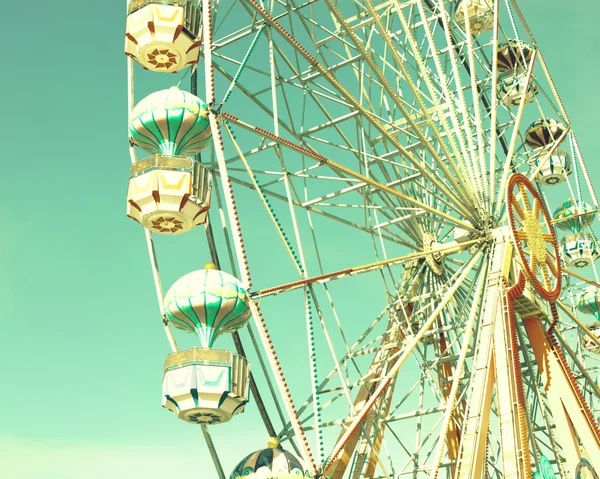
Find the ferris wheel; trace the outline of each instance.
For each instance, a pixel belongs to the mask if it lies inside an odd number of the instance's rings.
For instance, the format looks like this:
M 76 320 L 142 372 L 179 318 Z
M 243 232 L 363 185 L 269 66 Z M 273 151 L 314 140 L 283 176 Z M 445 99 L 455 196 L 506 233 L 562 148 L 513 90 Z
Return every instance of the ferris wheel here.
M 165 362 L 162 390 L 163 406 L 184 422 L 200 425 L 215 466 L 214 477 L 280 478 L 510 478 L 600 478 L 600 283 L 595 262 L 600 251 L 594 230 L 599 204 L 570 120 L 534 38 L 515 0 L 200 0 L 132 0 L 128 3 L 125 48 L 128 59 L 130 174 L 126 214 L 144 227 L 162 323 L 172 351 Z M 179 234 L 194 235 L 205 245 L 205 267 L 197 266 L 172 284 L 163 286 L 154 241 L 158 234 L 175 253 Z M 212 437 L 240 418 L 251 401 L 265 426 L 263 435 L 246 434 L 249 451 L 240 451 L 239 464 L 228 475 Z M 173 85 L 139 100 L 134 94 L 134 72 L 151 80 L 172 72 Z M 197 337 L 200 346 L 179 348 L 185 332 Z M 232 334 L 235 350 L 218 349 L 225 333 Z

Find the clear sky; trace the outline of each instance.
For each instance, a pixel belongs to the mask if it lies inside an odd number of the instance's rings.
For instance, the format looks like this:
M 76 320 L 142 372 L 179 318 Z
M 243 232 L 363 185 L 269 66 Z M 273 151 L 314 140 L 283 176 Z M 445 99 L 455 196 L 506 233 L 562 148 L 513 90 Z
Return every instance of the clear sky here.
M 6 48 L 0 78 L 0 130 L 4 143 L 0 195 L 0 363 L 3 369 L 0 402 L 0 477 L 8 479 L 89 479 L 162 478 L 175 469 L 180 477 L 216 478 L 199 429 L 177 420 L 160 406 L 162 365 L 169 347 L 162 332 L 142 230 L 125 216 L 128 171 L 125 57 L 122 52 L 126 2 L 88 2 L 65 0 L 57 2 L 6 2 L 2 3 L 0 37 Z M 538 41 L 569 113 L 593 179 L 600 182 L 597 154 L 600 62 L 599 2 L 591 0 L 522 0 L 523 11 Z M 230 424 L 214 429 L 214 439 L 222 455 L 226 474 L 246 453 L 264 446 L 264 436 L 255 407 L 251 403 L 246 414 Z M 208 258 L 204 245 L 185 240 L 181 252 L 199 268 Z M 232 347 L 226 340 L 220 346 Z

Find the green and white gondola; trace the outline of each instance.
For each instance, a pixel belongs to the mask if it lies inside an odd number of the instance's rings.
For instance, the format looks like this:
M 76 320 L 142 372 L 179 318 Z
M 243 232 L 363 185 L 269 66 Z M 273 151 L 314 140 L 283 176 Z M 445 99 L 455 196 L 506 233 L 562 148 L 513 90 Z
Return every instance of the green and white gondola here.
M 249 380 L 250 366 L 246 358 L 225 350 L 198 348 L 192 348 L 167 355 L 162 385 L 163 407 L 175 413 L 177 417 L 189 423 L 200 424 L 219 424 L 229 421 L 234 416 L 243 412 L 249 398 Z
M 575 479 L 600 479 L 599 475 L 590 462 L 588 458 L 582 457 L 579 461 L 578 465 L 576 466 L 575 473 Z
M 164 313 L 170 324 L 188 333 L 197 335 L 203 348 L 211 348 L 215 341 L 220 335 L 237 331 L 246 325 L 251 314 L 249 307 L 249 297 L 247 292 L 240 281 L 230 274 L 215 269 L 213 263 L 208 263 L 203 270 L 194 271 L 183 276 L 173 284 L 165 296 L 164 303 Z
M 250 316 L 249 297 L 241 282 L 227 273 L 215 269 L 213 263 L 208 263 L 204 269 L 187 274 L 174 283 L 165 296 L 164 305 L 165 318 L 174 326 L 188 333 L 196 334 L 200 340 L 202 348 L 194 348 L 170 354 L 165 363 L 163 382 L 163 406 L 176 414 L 178 418 L 191 423 L 217 424 L 229 421 L 233 416 L 242 412 L 248 400 L 248 386 L 250 366 L 245 358 L 226 350 L 211 349 L 214 342 L 220 335 L 235 332 L 246 325 Z
M 577 304 L 577 308 L 580 312 L 594 316 L 597 321 L 586 325 L 586 329 L 600 341 L 600 289 L 592 287 L 593 288 L 586 289 L 579 297 Z M 591 339 L 587 333 L 583 333 L 582 338 L 583 345 L 586 350 L 595 355 L 600 355 L 600 347 Z
M 130 120 L 131 142 L 153 155 L 133 164 L 131 168 L 128 193 L 127 215 L 154 233 L 174 235 L 184 233 L 194 227 L 205 223 L 211 200 L 211 175 L 208 169 L 191 156 L 207 148 L 212 139 L 206 104 L 196 96 L 174 87 L 151 94 L 141 101 L 132 112 Z
M 556 150 L 544 163 L 537 176 L 537 179 L 542 183 L 549 186 L 557 185 L 564 182 L 571 173 L 571 165 L 572 165 L 570 156 L 565 150 Z
M 553 216 L 553 223 L 556 228 L 573 233 L 578 233 L 582 231 L 593 223 L 595 219 L 595 214 L 593 208 L 589 205 L 581 201 L 575 201 L 572 197 L 555 210 Z
M 462 0 L 456 7 L 455 20 L 462 30 L 466 32 L 466 18 L 468 19 L 470 31 L 472 35 L 478 35 L 492 29 L 494 24 L 494 19 L 493 2 L 490 0 Z M 467 13 L 465 18 L 465 8 Z
M 600 290 L 594 287 L 587 289 L 581 293 L 578 299 L 577 305 L 577 309 L 581 312 L 587 314 L 593 315 L 597 321 L 600 321 Z
M 593 264 L 598 258 L 600 254 L 596 240 L 590 235 L 582 233 L 576 233 L 565 237 L 561 241 L 561 252 L 565 263 L 568 267 L 579 268 L 584 268 Z
M 511 74 L 501 76 L 498 81 L 498 100 L 507 108 L 515 108 L 519 106 L 522 96 L 525 96 L 524 103 L 528 104 L 536 97 L 537 91 L 533 78 L 525 91 L 527 83 L 527 74 Z
M 151 153 L 173 156 L 190 156 L 201 152 L 210 144 L 212 134 L 209 121 L 207 105 L 198 97 L 175 86 L 170 88 L 154 92 L 140 101 L 131 112 L 129 129 L 131 137 L 136 145 Z

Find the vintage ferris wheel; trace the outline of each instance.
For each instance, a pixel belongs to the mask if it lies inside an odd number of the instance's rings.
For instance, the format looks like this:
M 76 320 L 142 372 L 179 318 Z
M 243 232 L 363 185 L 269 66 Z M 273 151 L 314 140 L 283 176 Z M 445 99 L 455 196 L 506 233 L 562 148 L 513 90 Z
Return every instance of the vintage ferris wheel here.
M 447 477 L 458 478 L 600 478 L 600 387 L 600 286 L 595 261 L 600 254 L 594 228 L 599 204 L 566 111 L 539 49 L 515 0 L 133 0 L 128 3 L 126 31 L 131 169 L 126 213 L 145 228 L 162 321 L 172 349 L 163 368 L 163 406 L 183 420 L 201 426 L 216 468 L 205 477 L 287 478 L 292 476 L 343 478 Z M 164 293 L 152 236 L 184 234 L 206 238 L 205 268 L 192 267 Z M 247 450 L 230 476 L 223 472 L 220 455 L 211 438 L 237 419 L 251 400 L 264 422 L 265 434 L 245 434 L 258 451 Z M 134 69 L 151 80 L 160 76 L 140 69 L 173 74 L 173 87 L 134 99 Z M 178 350 L 173 328 L 197 335 L 201 346 Z M 215 339 L 232 332 L 236 351 L 213 348 Z M 177 250 L 177 237 L 164 241 Z

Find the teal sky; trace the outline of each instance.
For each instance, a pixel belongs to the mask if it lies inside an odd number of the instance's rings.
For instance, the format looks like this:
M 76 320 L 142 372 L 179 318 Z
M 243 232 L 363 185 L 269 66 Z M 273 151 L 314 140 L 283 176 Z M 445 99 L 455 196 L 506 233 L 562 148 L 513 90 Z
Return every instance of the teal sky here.
M 0 77 L 0 130 L 4 139 L 0 196 L 0 362 L 3 376 L 0 400 L 0 477 L 8 479 L 87 479 L 164 478 L 172 470 L 180 477 L 216 478 L 199 429 L 177 420 L 160 406 L 162 367 L 168 348 L 159 317 L 142 229 L 125 216 L 128 172 L 126 82 L 123 48 L 125 2 L 87 2 L 64 0 L 57 2 L 38 2 L 25 13 L 24 3 L 4 2 L 0 38 L 7 49 Z M 596 28 L 600 10 L 598 1 L 526 0 L 521 7 L 539 43 L 570 116 L 593 179 L 600 182 L 597 154 L 600 102 L 597 85 L 600 74 L 600 31 Z M 253 403 L 244 415 L 212 431 L 227 473 L 247 453 L 264 446 L 265 435 Z M 166 287 L 187 270 L 197 269 L 210 258 L 201 234 L 180 240 L 163 267 Z M 295 340 L 291 334 L 279 338 L 283 357 Z M 349 245 L 345 254 L 356 254 L 356 265 L 364 261 Z M 256 276 L 268 279 L 267 264 Z M 361 282 L 348 283 L 359 295 Z M 157 242 L 160 252 L 169 246 L 162 239 Z M 229 338 L 217 345 L 232 348 Z

